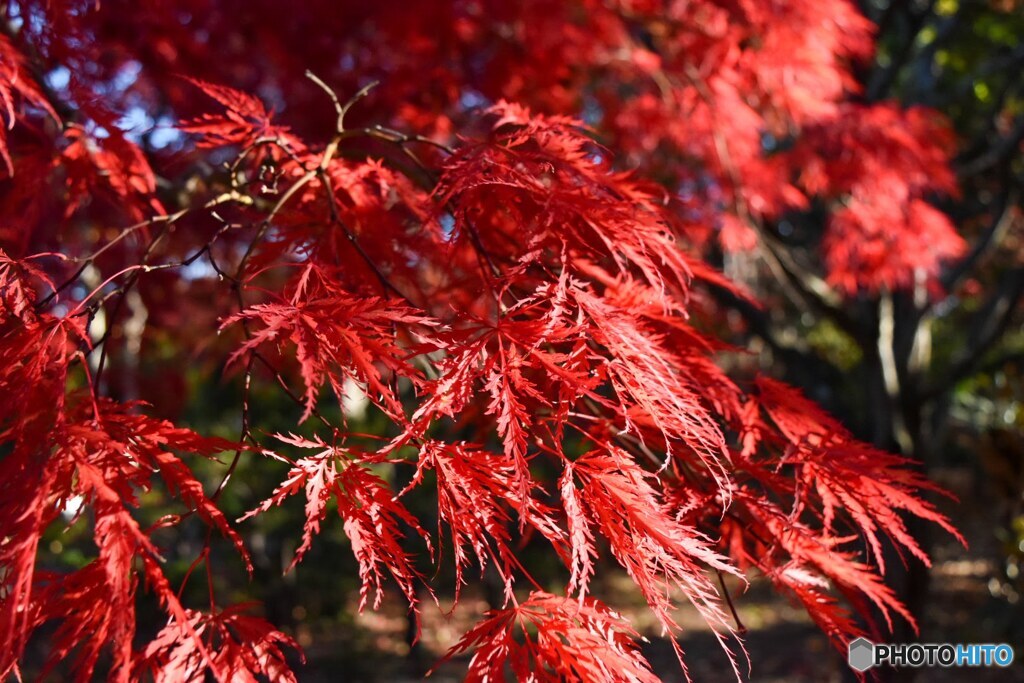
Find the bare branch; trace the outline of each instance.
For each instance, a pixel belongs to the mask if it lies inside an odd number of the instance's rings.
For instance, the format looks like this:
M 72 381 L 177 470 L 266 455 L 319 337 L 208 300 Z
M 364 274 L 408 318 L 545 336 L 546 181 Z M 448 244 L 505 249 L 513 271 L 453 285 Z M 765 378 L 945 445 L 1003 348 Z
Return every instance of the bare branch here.
M 995 292 L 966 325 L 970 331 L 968 338 L 947 372 L 933 385 L 925 388 L 921 395 L 925 398 L 932 398 L 949 390 L 959 381 L 974 374 L 982 365 L 983 357 L 1001 337 L 1009 325 L 1020 301 L 1024 293 L 1024 266 L 1018 266 L 1005 274 Z
M 952 291 L 956 286 L 990 249 L 999 244 L 1012 223 L 1013 213 L 1010 209 L 1017 205 L 1021 194 L 1015 189 L 1002 192 L 995 205 L 992 213 L 993 218 L 988 228 L 975 242 L 969 253 L 939 278 L 946 291 Z

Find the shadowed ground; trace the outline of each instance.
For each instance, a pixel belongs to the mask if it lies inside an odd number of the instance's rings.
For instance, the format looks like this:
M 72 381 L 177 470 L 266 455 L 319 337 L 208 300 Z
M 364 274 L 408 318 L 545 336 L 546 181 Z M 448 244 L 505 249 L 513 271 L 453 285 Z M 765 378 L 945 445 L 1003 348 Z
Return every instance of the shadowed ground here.
M 979 503 L 986 498 L 968 489 L 971 477 L 962 471 L 947 470 L 938 478 L 966 503 L 945 502 L 942 506 L 971 543 L 968 551 L 949 538 L 937 537 L 931 598 L 920 638 L 922 642 L 1008 642 L 1015 647 L 1017 659 L 1009 669 L 923 669 L 921 681 L 1024 682 L 1024 607 L 993 596 L 990 582 L 997 572 L 998 551 L 994 535 L 996 507 Z M 432 605 L 423 607 L 423 630 L 418 663 L 403 639 L 407 621 L 396 600 L 375 613 L 369 610 L 355 619 L 355 627 L 319 632 L 301 629 L 297 635 L 305 647 L 309 661 L 300 674 L 301 681 L 420 681 L 417 671 L 430 667 L 487 608 L 480 591 L 471 585 L 464 593 L 458 616 L 449 618 Z M 729 586 L 747 631 L 745 642 L 753 665 L 749 680 L 767 683 L 812 683 L 851 680 L 844 661 L 803 612 L 772 592 L 763 581 L 756 581 L 745 594 Z M 596 585 L 594 593 L 625 614 L 651 642 L 643 647 L 657 674 L 665 681 L 684 680 L 669 643 L 660 637 L 657 625 L 625 575 L 618 573 Z M 729 662 L 714 637 L 693 609 L 681 609 L 677 617 L 684 629 L 683 645 L 693 681 L 731 681 Z M 438 683 L 461 680 L 466 663 L 457 661 L 441 667 L 428 679 Z

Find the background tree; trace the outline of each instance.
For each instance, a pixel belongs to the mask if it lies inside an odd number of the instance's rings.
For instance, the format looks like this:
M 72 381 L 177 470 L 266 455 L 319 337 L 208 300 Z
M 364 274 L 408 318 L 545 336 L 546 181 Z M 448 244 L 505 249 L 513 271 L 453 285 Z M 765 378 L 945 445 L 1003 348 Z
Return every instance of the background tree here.
M 856 7 L 849 2 L 531 2 L 305 3 L 283 16 L 279 3 L 173 0 L 150 3 L 8 2 L 0 48 L 0 93 L 9 127 L 0 143 L 7 170 L 0 194 L 0 337 L 2 602 L 0 668 L 9 673 L 47 638 L 45 670 L 71 663 L 78 677 L 190 679 L 255 673 L 286 679 L 295 643 L 278 630 L 289 587 L 269 582 L 267 613 L 220 602 L 249 573 L 262 577 L 311 555 L 335 510 L 359 568 L 362 608 L 396 586 L 415 616 L 443 587 L 424 578 L 447 566 L 456 598 L 472 564 L 489 567 L 493 609 L 452 651 L 473 653 L 471 677 L 499 670 L 578 679 L 654 676 L 633 643 L 635 628 L 588 593 L 604 556 L 627 571 L 665 632 L 679 635 L 675 599 L 691 601 L 725 646 L 741 631 L 724 577 L 759 573 L 802 606 L 841 649 L 854 633 L 915 624 L 930 522 L 957 534 L 925 496 L 933 488 L 911 464 L 934 462 L 964 383 L 984 374 L 1006 378 L 1024 279 L 1017 242 L 1021 128 L 1019 17 L 1012 5 L 942 2 Z M 273 516 L 294 497 L 305 498 L 302 532 Z M 911 556 L 904 585 L 882 581 L 904 550 Z M 795 390 L 762 374 L 761 364 L 843 418 L 844 427 Z M 227 405 L 241 416 L 231 430 L 209 418 Z M 83 554 L 64 553 L 61 534 Z

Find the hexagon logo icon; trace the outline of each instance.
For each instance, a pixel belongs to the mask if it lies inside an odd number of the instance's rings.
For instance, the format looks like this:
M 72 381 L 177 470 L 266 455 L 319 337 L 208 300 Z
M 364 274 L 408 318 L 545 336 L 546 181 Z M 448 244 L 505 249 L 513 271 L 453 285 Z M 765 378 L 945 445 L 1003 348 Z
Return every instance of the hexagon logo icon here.
M 865 638 L 859 637 L 848 644 L 848 663 L 850 667 L 859 672 L 863 672 L 874 666 L 874 644 Z

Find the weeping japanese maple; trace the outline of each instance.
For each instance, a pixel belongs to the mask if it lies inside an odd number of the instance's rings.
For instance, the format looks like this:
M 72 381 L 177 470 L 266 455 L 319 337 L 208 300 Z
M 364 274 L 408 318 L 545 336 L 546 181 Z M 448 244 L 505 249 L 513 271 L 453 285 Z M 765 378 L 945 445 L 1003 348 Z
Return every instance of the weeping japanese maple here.
M 839 201 L 825 245 L 828 277 L 842 289 L 903 286 L 962 248 L 946 219 L 922 200 L 931 190 L 954 191 L 936 123 L 923 114 L 882 107 L 852 123 L 839 102 L 852 86 L 846 63 L 871 48 L 868 27 L 846 2 L 780 2 L 781 19 L 752 3 L 696 2 L 662 11 L 651 3 L 567 3 L 441 3 L 453 54 L 478 49 L 507 13 L 518 13 L 562 59 L 550 74 L 537 45 L 521 63 L 499 48 L 481 68 L 452 66 L 438 104 L 410 95 L 418 62 L 439 65 L 442 41 L 411 41 L 415 21 L 347 30 L 381 41 L 382 94 L 361 112 L 361 90 L 311 57 L 309 78 L 284 88 L 237 90 L 255 77 L 240 75 L 222 19 L 210 17 L 206 41 L 196 41 L 188 24 L 208 3 L 158 3 L 147 23 L 176 27 L 151 46 L 125 35 L 143 11 L 131 4 L 19 3 L 6 9 L 17 30 L 0 39 L 0 93 L 13 129 L 0 143 L 8 169 L 0 199 L 0 580 L 1 672 L 17 672 L 33 633 L 56 622 L 47 668 L 72 658 L 77 679 L 89 680 L 100 666 L 112 680 L 290 679 L 295 642 L 243 605 L 221 605 L 214 592 L 209 545 L 225 537 L 246 563 L 245 522 L 296 495 L 305 499 L 305 522 L 292 565 L 301 562 L 325 524 L 341 524 L 359 566 L 362 607 L 378 607 L 390 590 L 415 612 L 430 608 L 435 591 L 460 588 L 489 566 L 500 576 L 504 599 L 449 654 L 471 653 L 469 680 L 515 675 L 530 680 L 655 680 L 627 620 L 589 594 L 602 555 L 618 563 L 634 582 L 686 666 L 677 609 L 688 602 L 705 618 L 734 662 L 743 646 L 719 578 L 759 573 L 800 604 L 840 648 L 877 615 L 914 620 L 883 580 L 886 541 L 927 563 L 905 520 L 918 517 L 957 533 L 925 498 L 933 487 L 900 458 L 861 443 L 796 391 L 772 379 L 724 370 L 719 358 L 740 352 L 715 338 L 709 286 L 755 301 L 699 258 L 709 234 L 719 229 L 726 246 L 747 245 L 762 219 L 819 197 Z M 186 348 L 212 348 L 240 380 L 241 433 L 231 442 L 178 427 L 124 389 L 125 358 L 158 350 L 139 324 Z M 167 576 L 161 540 L 193 516 L 210 530 L 184 581 L 205 564 L 211 602 L 187 606 Z M 263 458 L 288 463 L 286 479 L 238 523 L 226 519 L 217 502 L 240 461 L 257 468 Z M 83 569 L 61 573 L 40 565 L 39 545 L 46 532 L 86 520 L 97 551 Z M 298 406 L 306 436 L 268 433 L 252 420 L 251 392 L 256 383 L 276 387 Z M 162 98 L 176 123 L 164 153 L 118 121 Z M 527 535 L 541 538 L 564 565 L 564 591 L 549 593 L 516 548 Z M 252 18 L 265 52 L 249 59 L 304 60 L 290 27 L 268 38 L 269 25 Z M 388 424 L 371 442 L 350 423 L 347 406 L 357 394 Z M 606 112 L 607 149 L 577 117 L 557 113 L 586 98 Z M 166 614 L 166 626 L 147 643 L 136 627 L 136 604 L 149 595 Z M 154 488 L 165 489 L 183 510 L 146 526 L 140 511 Z M 755 137 L 790 125 L 805 131 L 784 154 L 765 156 Z M 938 236 L 915 237 L 930 248 L 878 256 L 875 242 L 906 238 L 919 225 Z M 689 210 L 644 171 L 684 185 L 705 173 Z M 189 463 L 222 453 L 220 485 L 204 488 Z M 436 529 L 414 515 L 404 501 L 414 491 L 436 499 Z M 439 587 L 422 567 L 450 556 L 456 585 Z M 658 54 L 638 44 L 638 29 L 663 20 Z M 874 215 L 878 164 L 896 174 Z M 133 59 L 106 63 L 92 49 L 104 40 Z M 642 173 L 622 173 L 614 154 L 642 161 Z M 638 85 L 629 99 L 592 79 Z M 884 133 L 906 116 L 914 122 L 904 137 Z M 355 9 L 309 9 L 338 22 Z M 756 36 L 765 59 L 742 59 Z M 660 147 L 684 154 L 689 163 L 673 166 Z M 889 157 L 868 148 L 884 136 Z M 370 57 L 354 50 L 349 71 Z M 840 160 L 814 150 L 842 147 Z M 165 73 L 168 59 L 189 79 Z M 811 35 L 784 26 L 817 26 Z

